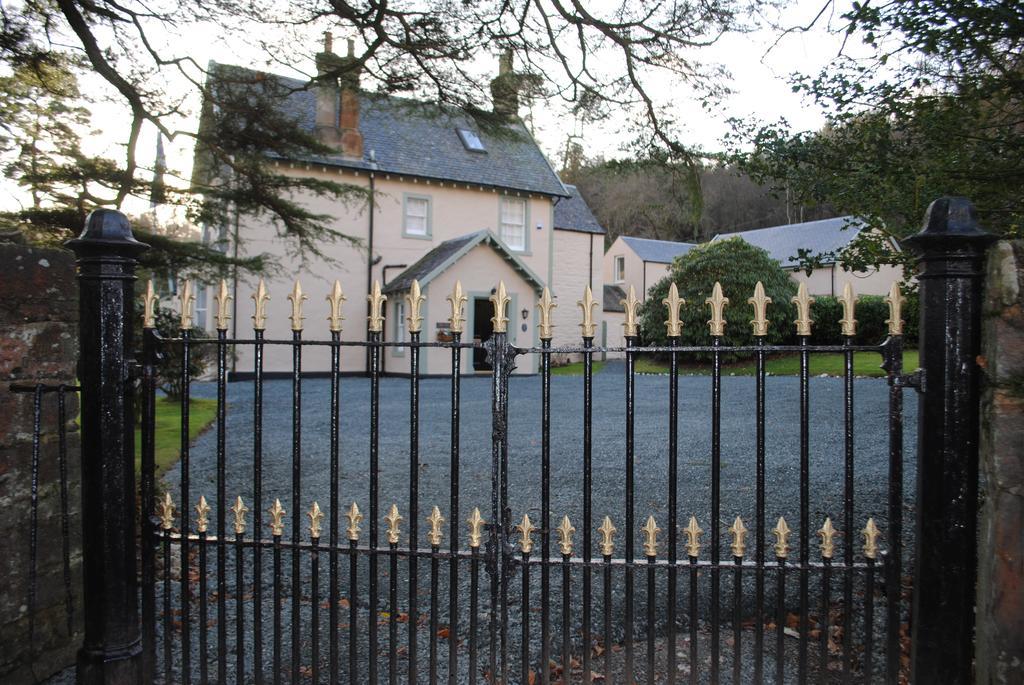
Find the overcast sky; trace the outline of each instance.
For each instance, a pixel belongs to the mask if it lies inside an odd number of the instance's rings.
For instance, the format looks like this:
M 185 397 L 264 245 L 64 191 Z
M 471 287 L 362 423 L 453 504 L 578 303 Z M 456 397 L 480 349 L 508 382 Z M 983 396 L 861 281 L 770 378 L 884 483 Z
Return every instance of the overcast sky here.
M 824 17 L 812 31 L 789 33 L 775 45 L 779 31 L 766 29 L 751 33 L 727 35 L 715 45 L 698 53 L 704 61 L 722 63 L 731 74 L 731 94 L 721 105 L 709 111 L 675 87 L 653 88 L 652 95 L 671 108 L 677 121 L 683 123 L 683 142 L 712 151 L 720 149 L 720 139 L 727 130 L 728 117 L 755 117 L 766 121 L 783 117 L 800 130 L 818 129 L 824 121 L 821 111 L 792 91 L 789 78 L 793 72 L 816 73 L 840 50 L 840 38 L 827 32 L 828 15 Z M 543 151 L 556 164 L 568 135 L 581 132 L 587 156 L 619 157 L 626 153 L 627 138 L 623 119 L 617 116 L 579 131 L 571 118 L 539 101 L 521 112 L 532 124 Z M 279 72 L 287 71 L 280 65 L 267 64 L 267 57 L 256 48 L 229 39 L 215 26 L 190 26 L 186 35 L 166 35 L 166 41 L 182 53 L 182 40 L 187 41 L 187 52 L 199 65 L 213 61 Z M 94 108 L 94 124 L 103 131 L 88 142 L 86 151 L 121 158 L 121 146 L 128 123 L 124 108 L 111 103 L 98 103 Z M 773 19 L 787 26 L 805 25 L 821 10 L 822 0 L 797 0 Z M 187 178 L 191 167 L 192 143 L 187 138 L 166 145 L 169 166 Z M 152 165 L 156 139 L 155 128 L 146 125 L 139 144 L 139 162 Z M 9 206 L 19 193 L 5 180 L 0 202 Z M 497 73 L 497 55 L 481 57 L 478 68 Z M 304 52 L 312 56 L 322 38 L 318 30 L 309 34 L 310 49 Z M 295 66 L 299 71 L 310 75 L 314 70 L 311 58 Z M 199 102 L 197 97 L 186 103 L 194 111 L 189 127 L 194 129 Z M 338 51 L 344 50 L 344 33 L 337 29 L 335 45 Z M 142 210 L 136 207 L 125 207 L 130 212 Z M 845 0 L 837 5 L 843 8 L 849 3 Z

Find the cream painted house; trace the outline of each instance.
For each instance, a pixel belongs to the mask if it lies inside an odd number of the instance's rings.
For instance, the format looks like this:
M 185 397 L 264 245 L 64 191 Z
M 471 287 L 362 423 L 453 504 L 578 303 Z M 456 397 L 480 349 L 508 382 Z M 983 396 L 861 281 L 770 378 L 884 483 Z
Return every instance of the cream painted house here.
M 887 295 L 893 283 L 903 281 L 902 268 L 891 266 L 878 267 L 866 272 L 854 272 L 846 269 L 838 262 L 842 252 L 868 227 L 854 217 L 848 216 L 784 225 L 733 233 L 715 235 L 712 242 L 737 237 L 765 250 L 787 270 L 797 283 L 805 282 L 810 295 L 840 295 L 846 282 L 851 282 L 857 295 Z M 799 258 L 801 250 L 818 259 L 821 265 L 808 273 L 799 266 Z
M 303 264 L 288 255 L 270 222 L 242 217 L 239 229 L 241 253 L 273 253 L 284 267 L 284 275 L 267 279 L 269 294 L 265 339 L 291 340 L 289 296 L 297 276 L 308 299 L 304 304 L 304 339 L 329 339 L 327 295 L 336 279 L 344 292 L 342 340 L 359 341 L 367 339 L 368 291 L 379 280 L 387 298 L 383 338 L 397 343 L 410 339 L 406 296 L 413 279 L 418 280 L 424 296 L 421 341 L 449 340 L 449 295 L 458 279 L 467 297 L 463 340 L 487 340 L 492 333 L 490 294 L 502 280 L 511 298 L 508 329 L 511 344 L 527 347 L 539 344 L 537 299 L 546 286 L 556 299 L 554 344 L 580 344 L 580 311 L 576 304 L 589 284 L 599 297 L 603 282 L 600 265 L 604 234 L 573 187 L 562 183 L 521 121 L 513 115 L 503 131 L 483 129 L 462 112 L 439 105 L 361 91 L 357 81 L 305 89 L 304 83 L 270 75 L 295 89 L 285 102 L 290 113 L 338 152 L 313 159 L 273 159 L 277 172 L 336 181 L 366 188 L 374 202 L 350 206 L 312 195 L 298 198 L 312 211 L 333 217 L 331 226 L 360 244 L 337 243 L 327 248 L 334 263 L 313 259 Z M 237 304 L 230 336 L 249 337 L 254 279 L 240 279 L 231 294 Z M 292 370 L 291 346 L 266 346 L 263 369 L 271 375 Z M 422 351 L 420 369 L 426 375 L 450 373 L 450 350 L 437 348 Z M 302 373 L 317 374 L 329 370 L 329 348 L 304 347 Z M 408 347 L 386 347 L 382 355 L 385 373 L 409 373 Z M 363 347 L 342 348 L 341 366 L 344 373 L 365 373 L 367 360 Z M 233 363 L 233 378 L 245 377 L 253 370 L 252 346 L 241 346 Z M 198 323 L 212 331 L 213 288 L 199 294 Z M 518 108 L 516 93 L 496 88 L 496 110 L 514 114 Z M 482 355 L 466 350 L 461 361 L 464 373 L 489 371 Z M 317 59 L 318 66 L 349 58 L 332 55 L 329 42 Z M 515 372 L 535 373 L 536 355 L 529 355 Z M 500 76 L 511 72 L 511 63 L 503 58 Z M 230 232 L 220 230 L 221 244 Z
M 621 303 L 632 286 L 638 299 L 645 301 L 647 290 L 666 275 L 674 259 L 692 249 L 696 244 L 623 236 L 616 239 L 605 253 L 602 266 L 604 281 L 603 307 L 605 339 L 607 347 L 622 347 L 625 343 L 623 332 L 624 309 Z M 609 353 L 608 357 L 623 357 L 623 353 Z

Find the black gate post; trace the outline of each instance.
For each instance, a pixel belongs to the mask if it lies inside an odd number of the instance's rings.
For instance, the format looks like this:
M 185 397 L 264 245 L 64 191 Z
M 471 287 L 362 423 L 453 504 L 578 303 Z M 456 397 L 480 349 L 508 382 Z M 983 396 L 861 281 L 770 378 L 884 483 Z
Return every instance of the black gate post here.
M 994 238 L 979 227 L 973 205 L 966 198 L 944 197 L 933 202 L 927 212 L 922 231 L 904 242 L 918 253 L 920 292 L 920 365 L 923 372 L 923 391 L 919 404 L 916 549 L 912 622 L 911 682 L 919 683 L 972 683 L 978 480 L 979 368 L 976 357 L 980 354 L 983 262 L 985 251 Z
M 80 312 L 78 373 L 81 387 L 81 420 L 84 640 L 77 659 L 77 682 L 81 685 L 116 685 L 141 682 L 140 658 L 141 648 L 136 561 L 134 441 L 131 359 L 134 306 L 133 286 L 136 257 L 149 246 L 134 240 L 127 218 L 120 212 L 100 208 L 89 215 L 82 235 L 66 244 L 77 256 Z

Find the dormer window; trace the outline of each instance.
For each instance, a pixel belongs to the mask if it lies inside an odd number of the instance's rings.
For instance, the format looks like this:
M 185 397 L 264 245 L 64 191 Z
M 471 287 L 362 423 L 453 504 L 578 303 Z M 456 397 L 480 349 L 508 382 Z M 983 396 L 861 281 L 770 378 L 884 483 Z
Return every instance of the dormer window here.
M 486 153 L 486 149 L 482 141 L 477 133 L 471 130 L 458 127 L 457 132 L 465 148 L 471 152 Z

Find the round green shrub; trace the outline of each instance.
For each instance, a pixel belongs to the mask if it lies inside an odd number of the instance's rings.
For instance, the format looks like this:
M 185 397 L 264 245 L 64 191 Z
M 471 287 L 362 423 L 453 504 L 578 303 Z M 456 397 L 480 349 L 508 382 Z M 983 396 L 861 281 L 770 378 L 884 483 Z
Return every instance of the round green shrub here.
M 724 312 L 726 326 L 722 344 L 733 346 L 754 345 L 756 340 L 749 322 L 754 317 L 753 306 L 746 301 L 753 295 L 757 281 L 761 282 L 767 295 L 772 301 L 767 307 L 768 326 L 767 344 L 783 344 L 790 338 L 793 327 L 794 307 L 790 302 L 798 287 L 786 271 L 762 249 L 753 246 L 738 237 L 699 245 L 675 260 L 667 276 L 650 288 L 640 312 L 641 334 L 646 344 L 667 345 L 666 327 L 667 307 L 662 302 L 667 296 L 671 282 L 675 282 L 680 295 L 687 303 L 681 308 L 682 331 L 679 344 L 686 346 L 710 344 L 712 338 L 707 323 L 710 316 L 710 306 L 704 302 L 711 294 L 715 282 L 720 282 L 724 294 L 730 301 Z

